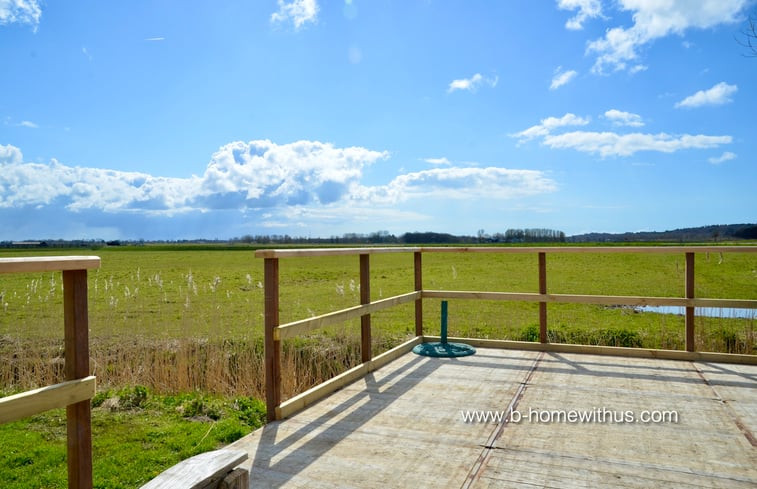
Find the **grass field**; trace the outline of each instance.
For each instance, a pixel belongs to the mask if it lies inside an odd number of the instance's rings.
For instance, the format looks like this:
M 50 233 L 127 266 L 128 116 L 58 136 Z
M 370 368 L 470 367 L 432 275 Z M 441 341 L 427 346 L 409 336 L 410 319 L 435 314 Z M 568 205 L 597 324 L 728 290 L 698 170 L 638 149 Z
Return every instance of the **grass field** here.
M 165 393 L 199 390 L 218 394 L 260 396 L 262 392 L 262 329 L 263 311 L 262 260 L 254 258 L 252 249 L 214 251 L 177 249 L 156 251 L 145 247 L 128 249 L 107 248 L 90 252 L 102 258 L 102 268 L 89 273 L 90 335 L 93 370 L 104 389 L 140 384 Z M 0 366 L 0 385 L 7 390 L 23 389 L 57 381 L 61 376 L 62 326 L 62 287 L 60 273 L 0 275 L 0 353 L 8 360 Z M 683 296 L 684 269 L 683 254 L 548 254 L 548 291 L 555 293 L 669 296 Z M 562 304 L 549 306 L 549 331 L 553 341 L 679 349 L 684 346 L 683 317 L 669 314 L 639 313 L 631 309 L 586 305 Z M 359 304 L 358 256 L 281 259 L 281 323 Z M 424 289 L 532 292 L 538 290 L 536 254 L 444 254 L 424 254 Z M 287 376 L 286 397 L 358 362 L 359 321 L 353 321 L 285 343 L 285 373 L 295 370 L 297 377 Z M 450 335 L 530 340 L 538 321 L 537 304 L 457 300 L 450 302 Z M 722 256 L 697 253 L 696 297 L 757 299 L 757 254 L 727 253 Z M 698 317 L 698 350 L 754 353 L 754 319 Z M 371 262 L 371 292 L 374 300 L 413 290 L 412 254 L 373 255 Z M 412 304 L 376 313 L 373 320 L 376 353 L 383 351 L 414 334 Z M 426 300 L 424 329 L 430 333 L 439 332 L 438 301 Z M 40 253 L 3 252 L 0 256 L 26 256 Z
M 263 317 L 262 260 L 254 258 L 253 249 L 159 249 L 143 248 L 55 252 L 0 252 L 0 257 L 52 254 L 93 254 L 102 257 L 102 269 L 89 272 L 89 295 L 91 366 L 98 379 L 99 400 L 119 398 L 119 392 L 144 386 L 155 401 L 128 410 L 94 408 L 95 459 L 105 459 L 95 471 L 101 487 L 138 487 L 139 463 L 148 466 L 152 475 L 187 456 L 241 436 L 256 424 L 242 422 L 232 407 L 241 399 L 261 399 L 263 391 Z M 62 289 L 60 273 L 0 275 L 0 395 L 62 380 Z M 548 290 L 553 293 L 670 296 L 683 296 L 684 256 L 680 254 L 547 254 Z M 656 348 L 684 349 L 684 318 L 669 314 L 639 313 L 630 308 L 558 304 L 548 306 L 550 341 Z M 359 304 L 358 256 L 281 259 L 281 323 Z M 424 254 L 424 289 L 530 292 L 538 291 L 536 254 L 444 254 Z M 0 427 L 0 442 L 10 449 L 0 456 L 0 480 L 18 476 L 29 482 L 17 487 L 64 487 L 65 475 L 61 437 L 62 414 L 54 412 Z M 359 319 L 283 343 L 282 364 L 285 399 L 360 362 Z M 532 303 L 450 300 L 449 335 L 538 341 L 538 304 Z M 737 253 L 716 254 L 696 253 L 696 293 L 697 297 L 757 299 L 757 254 Z M 697 317 L 697 348 L 703 351 L 755 353 L 755 320 L 725 316 L 717 318 Z M 412 254 L 388 254 L 371 256 L 371 291 L 373 300 L 413 290 Z M 374 353 L 382 352 L 414 335 L 414 305 L 408 304 L 372 315 Z M 212 396 L 227 421 L 214 420 L 211 435 L 197 442 L 210 425 L 188 420 L 172 398 L 187 396 Z M 136 441 L 165 440 L 147 447 L 151 460 L 143 459 L 119 481 L 107 479 L 113 471 L 112 453 L 132 453 L 141 451 L 120 438 L 130 429 Z M 439 300 L 425 300 L 424 330 L 432 335 L 439 332 Z M 50 451 L 36 448 L 43 440 L 52 441 Z

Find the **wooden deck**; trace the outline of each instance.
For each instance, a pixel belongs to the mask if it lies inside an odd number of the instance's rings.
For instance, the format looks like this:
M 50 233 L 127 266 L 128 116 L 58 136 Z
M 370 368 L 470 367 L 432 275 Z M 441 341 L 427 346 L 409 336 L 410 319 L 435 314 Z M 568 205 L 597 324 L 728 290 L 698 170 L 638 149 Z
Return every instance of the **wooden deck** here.
M 455 359 L 430 358 L 407 354 L 288 419 L 269 424 L 230 446 L 249 452 L 250 488 L 443 488 L 690 487 L 757 488 L 757 366 L 545 352 L 478 348 L 477 355 Z M 522 415 L 521 423 L 464 423 L 461 411 L 506 411 L 510 406 Z M 647 423 L 613 422 L 611 412 L 627 412 L 638 418 L 646 411 L 677 411 L 678 422 Z M 542 422 L 532 418 L 549 411 L 603 413 L 606 422 Z

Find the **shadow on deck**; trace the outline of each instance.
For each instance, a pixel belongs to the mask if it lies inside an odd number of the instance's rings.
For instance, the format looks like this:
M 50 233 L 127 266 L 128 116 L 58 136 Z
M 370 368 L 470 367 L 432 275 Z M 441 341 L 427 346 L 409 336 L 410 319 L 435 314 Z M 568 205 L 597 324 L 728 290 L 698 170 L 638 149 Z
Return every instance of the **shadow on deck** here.
M 460 358 L 427 358 L 408 353 L 290 418 L 272 422 L 230 446 L 249 452 L 250 487 L 285 488 L 353 488 L 624 487 L 757 487 L 757 366 L 563 353 L 480 348 L 475 356 Z M 510 422 L 465 422 L 463 413 L 502 413 L 512 409 L 515 415 Z M 660 422 L 640 422 L 645 415 L 668 417 Z M 568 416 L 594 416 L 594 420 L 579 422 Z

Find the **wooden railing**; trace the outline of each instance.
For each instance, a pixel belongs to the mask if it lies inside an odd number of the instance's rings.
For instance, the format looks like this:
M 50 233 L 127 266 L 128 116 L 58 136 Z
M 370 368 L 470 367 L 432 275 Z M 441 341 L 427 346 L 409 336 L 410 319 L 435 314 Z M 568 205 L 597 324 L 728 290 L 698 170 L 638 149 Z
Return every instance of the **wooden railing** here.
M 0 423 L 5 423 L 53 409 L 67 407 L 67 448 L 68 488 L 92 489 L 91 409 L 89 400 L 95 395 L 95 377 L 89 375 L 87 270 L 99 268 L 101 258 L 89 256 L 69 256 L 65 257 L 26 258 L 0 258 L 0 273 L 30 273 L 63 271 L 63 305 L 66 381 L 61 383 L 5 397 L 0 399 Z
M 284 418 L 333 391 L 410 350 L 415 345 L 427 339 L 423 333 L 423 299 L 470 299 L 539 302 L 539 331 L 540 343 L 535 344 L 541 349 L 575 351 L 571 345 L 549 345 L 547 333 L 547 303 L 564 303 L 645 306 L 681 306 L 685 308 L 685 338 L 686 352 L 674 352 L 663 350 L 636 350 L 634 355 L 687 359 L 708 358 L 714 361 L 746 361 L 757 364 L 757 356 L 747 356 L 695 353 L 695 307 L 745 308 L 757 309 L 757 300 L 694 298 L 695 253 L 756 253 L 757 246 L 651 246 L 647 247 L 410 247 L 299 249 L 258 250 L 254 256 L 264 259 L 265 333 L 265 363 L 267 414 L 269 420 Z M 650 253 L 685 254 L 685 297 L 616 296 L 598 295 L 552 294 L 547 292 L 547 274 L 546 257 L 548 253 Z M 360 304 L 353 307 L 279 325 L 279 258 L 331 256 L 359 256 L 360 278 Z M 280 363 L 281 341 L 310 331 L 357 317 L 361 317 L 361 364 L 329 381 L 281 403 L 281 368 Z M 423 288 L 422 257 L 424 253 L 477 253 L 536 254 L 538 258 L 538 293 L 474 291 L 454 291 L 428 290 Z M 414 279 L 414 291 L 375 301 L 370 301 L 370 255 L 387 253 L 408 253 L 413 255 Z M 371 313 L 410 302 L 415 302 L 415 338 L 376 357 L 371 356 Z M 583 351 L 604 354 L 617 354 L 622 349 L 583 346 Z M 498 345 L 533 348 L 532 344 L 521 342 L 499 342 Z

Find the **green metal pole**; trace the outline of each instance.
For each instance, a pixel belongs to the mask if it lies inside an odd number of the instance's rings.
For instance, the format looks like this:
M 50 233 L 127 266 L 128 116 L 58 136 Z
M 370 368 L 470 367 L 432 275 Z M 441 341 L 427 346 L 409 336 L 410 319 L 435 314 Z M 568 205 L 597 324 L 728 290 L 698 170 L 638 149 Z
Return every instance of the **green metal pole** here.
M 447 336 L 448 302 L 446 301 L 441 301 L 441 343 L 446 345 L 447 341 Z

